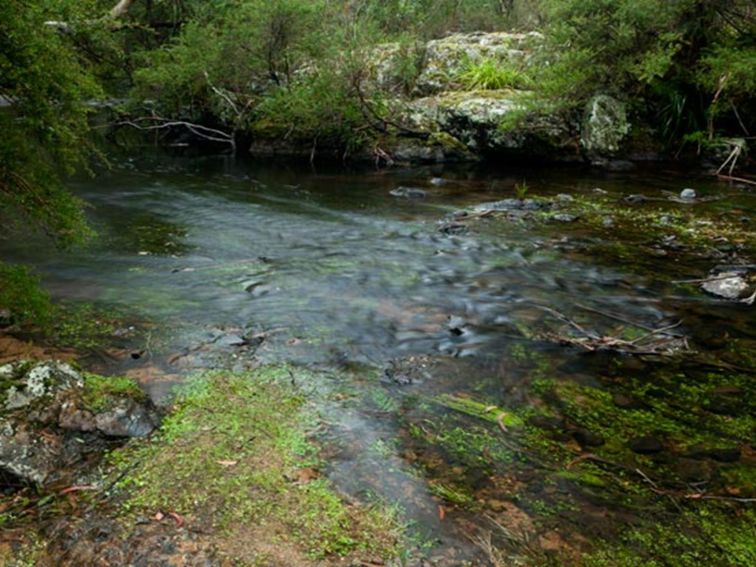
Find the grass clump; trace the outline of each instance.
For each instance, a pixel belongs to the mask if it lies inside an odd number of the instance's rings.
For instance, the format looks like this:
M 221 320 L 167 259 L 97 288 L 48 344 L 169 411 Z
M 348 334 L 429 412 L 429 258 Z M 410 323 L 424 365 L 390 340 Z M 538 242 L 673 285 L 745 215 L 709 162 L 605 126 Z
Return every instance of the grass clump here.
M 305 400 L 291 383 L 290 370 L 285 367 L 269 367 L 256 371 L 253 375 L 216 373 L 200 377 L 181 395 L 172 414 L 165 420 L 160 434 L 154 439 L 113 454 L 118 470 L 137 465 L 118 485 L 126 491 L 121 511 L 126 518 L 158 513 L 178 513 L 190 523 L 202 524 L 220 549 L 232 550 L 232 560 L 245 564 L 264 557 L 271 561 L 271 553 L 281 560 L 303 565 L 313 560 L 362 554 L 388 559 L 396 555 L 400 529 L 392 512 L 378 505 L 367 506 L 347 505 L 339 496 L 329 482 L 318 475 L 318 449 L 308 438 L 308 431 L 316 425 L 316 418 L 305 406 Z M 232 543 L 246 541 L 244 548 Z
M 521 70 L 492 59 L 485 59 L 481 61 L 468 63 L 458 78 L 464 90 L 488 90 L 521 89 L 532 87 L 532 83 L 529 77 Z

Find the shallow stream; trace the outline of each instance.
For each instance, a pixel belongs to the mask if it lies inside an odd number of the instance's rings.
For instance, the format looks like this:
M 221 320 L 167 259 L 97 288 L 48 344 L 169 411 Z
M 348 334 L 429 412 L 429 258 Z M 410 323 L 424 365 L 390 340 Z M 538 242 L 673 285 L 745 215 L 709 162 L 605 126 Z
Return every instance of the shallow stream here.
M 650 246 L 621 251 L 606 249 L 607 234 L 563 223 L 482 220 L 456 235 L 442 232 L 442 219 L 457 210 L 514 196 L 515 184 L 527 183 L 529 195 L 591 197 L 597 188 L 618 199 L 633 193 L 659 198 L 692 185 L 700 195 L 725 197 L 704 206 L 714 214 L 756 218 L 756 199 L 744 189 L 670 171 L 606 173 L 576 169 L 414 169 L 390 171 L 325 171 L 235 162 L 226 158 L 158 158 L 127 159 L 106 173 L 73 183 L 73 190 L 86 201 L 99 238 L 84 249 L 62 254 L 37 237 L 0 241 L 4 257 L 35 265 L 57 299 L 86 301 L 152 322 L 147 337 L 127 346 L 135 355 L 109 358 L 108 371 L 134 374 L 155 398 L 164 400 L 171 386 L 196 370 L 221 366 L 240 370 L 265 362 L 289 362 L 323 370 L 323 384 L 309 385 L 327 423 L 320 435 L 328 454 L 327 474 L 348 494 L 397 502 L 431 557 L 442 557 L 451 564 L 485 553 L 482 532 L 525 547 L 535 537 L 540 548 L 570 548 L 570 533 L 602 532 L 608 511 L 626 519 L 638 511 L 629 506 L 616 513 L 616 491 L 585 475 L 565 474 L 538 451 L 558 442 L 578 456 L 596 434 L 611 448 L 612 423 L 595 423 L 572 404 L 595 392 L 634 399 L 641 391 L 664 404 L 642 402 L 673 424 L 654 429 L 664 444 L 665 470 L 674 470 L 685 449 L 680 447 L 674 389 L 665 389 L 670 376 L 704 377 L 719 372 L 711 388 L 729 386 L 732 372 L 702 362 L 724 360 L 752 378 L 756 332 L 751 308 L 705 295 L 694 285 L 674 284 L 673 280 L 703 278 L 715 264 L 729 261 L 726 248 L 719 251 L 723 259 L 678 258 L 674 252 L 659 254 Z M 555 312 L 601 335 L 628 329 L 622 320 L 653 329 L 680 323 L 675 330 L 697 354 L 680 354 L 671 362 L 608 351 L 595 353 L 543 338 L 565 328 Z M 700 461 L 702 480 L 713 483 L 743 476 L 743 456 L 738 463 Z M 747 433 L 716 430 L 703 440 L 736 447 Z M 711 399 L 711 390 L 695 409 L 679 398 L 695 429 Z M 423 199 L 396 198 L 389 193 L 400 186 L 421 188 L 428 193 Z M 551 431 L 543 416 L 567 421 Z M 523 425 L 538 413 L 542 429 Z M 671 211 L 690 206 L 671 202 L 663 206 Z M 540 444 L 536 432 L 544 429 L 549 439 Z M 736 419 L 751 406 L 726 414 Z M 648 393 L 648 384 L 656 384 L 661 394 Z M 611 230 L 644 231 L 638 226 Z

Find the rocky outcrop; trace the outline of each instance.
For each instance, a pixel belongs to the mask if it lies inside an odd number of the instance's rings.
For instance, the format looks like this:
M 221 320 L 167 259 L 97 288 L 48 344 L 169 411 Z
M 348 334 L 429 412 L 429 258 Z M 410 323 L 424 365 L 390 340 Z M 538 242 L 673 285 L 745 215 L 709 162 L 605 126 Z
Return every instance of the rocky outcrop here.
M 70 477 L 78 466 L 104 450 L 114 439 L 146 436 L 159 424 L 158 410 L 139 392 L 136 386 L 124 388 L 122 381 L 119 388 L 109 387 L 107 378 L 97 377 L 96 382 L 76 370 L 67 363 L 52 361 L 39 363 L 21 362 L 0 366 L 0 470 L 5 478 L 15 478 L 25 482 L 44 484 Z
M 384 92 L 392 129 L 364 151 L 351 156 L 388 163 L 404 162 L 427 163 L 476 160 L 490 158 L 501 160 L 527 158 L 543 161 L 588 161 L 609 166 L 618 164 L 613 159 L 624 147 L 631 129 L 625 105 L 607 94 L 598 94 L 589 102 L 582 117 L 572 116 L 534 104 L 533 94 L 538 90 L 537 78 L 517 79 L 533 66 L 543 42 L 543 36 L 538 33 L 476 32 L 451 35 L 419 45 L 392 43 L 377 46 L 371 51 L 370 65 L 363 84 L 366 91 L 376 88 Z M 465 75 L 478 64 L 491 65 L 511 71 L 513 79 L 492 85 L 510 88 L 471 90 Z M 250 151 L 257 156 L 303 157 L 312 155 L 312 142 L 296 148 L 290 140 L 264 140 L 257 141 Z M 319 155 L 329 155 L 329 148 L 318 148 Z M 339 159 L 343 151 L 332 156 Z
M 443 134 L 447 139 L 447 148 L 455 147 L 453 153 L 438 145 L 432 149 L 419 138 L 403 140 L 400 147 L 386 142 L 384 148 L 398 161 L 444 161 L 465 159 L 525 157 L 551 161 L 580 161 L 607 162 L 620 150 L 631 129 L 624 104 L 608 95 L 597 95 L 588 103 L 583 120 L 573 120 L 558 112 L 535 108 L 527 101 L 533 92 L 511 88 L 495 90 L 465 90 L 460 78 L 471 65 L 491 60 L 509 69 L 526 70 L 532 63 L 544 39 L 539 33 L 479 33 L 457 34 L 428 42 L 422 49 L 421 68 L 410 97 L 398 98 L 395 102 L 399 121 L 412 130 Z M 401 83 L 400 72 L 402 57 L 409 57 L 397 43 L 377 48 L 374 78 L 381 87 L 389 90 Z

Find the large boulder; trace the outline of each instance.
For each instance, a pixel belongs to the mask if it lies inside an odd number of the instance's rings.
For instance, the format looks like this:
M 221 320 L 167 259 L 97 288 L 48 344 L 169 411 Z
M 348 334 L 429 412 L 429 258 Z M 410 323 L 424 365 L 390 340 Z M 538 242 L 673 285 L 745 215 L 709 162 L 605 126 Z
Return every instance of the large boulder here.
M 25 482 L 44 484 L 70 477 L 79 465 L 109 445 L 113 439 L 146 436 L 159 424 L 159 415 L 155 407 L 136 387 L 124 387 L 123 379 L 119 379 L 119 387 L 111 387 L 105 377 L 90 378 L 63 361 L 33 362 L 19 362 L 0 366 L 0 472 Z
M 473 155 L 482 156 L 488 154 L 516 154 L 546 157 L 551 160 L 569 160 L 578 158 L 568 123 L 557 116 L 525 114 L 522 102 L 523 92 L 514 90 L 450 92 L 411 101 L 403 118 L 415 128 L 440 131 L 457 140 Z M 503 126 L 511 118 L 512 125 Z

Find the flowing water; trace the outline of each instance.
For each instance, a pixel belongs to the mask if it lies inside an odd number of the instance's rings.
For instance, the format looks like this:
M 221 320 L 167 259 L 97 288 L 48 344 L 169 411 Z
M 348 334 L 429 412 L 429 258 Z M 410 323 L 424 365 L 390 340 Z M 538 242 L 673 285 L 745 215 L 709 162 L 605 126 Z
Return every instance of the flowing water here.
M 549 378 L 603 389 L 618 367 L 637 377 L 657 371 L 656 363 L 610 353 L 590 354 L 543 339 L 542 333 L 562 323 L 546 310 L 552 309 L 603 333 L 618 323 L 590 309 L 655 328 L 683 321 L 677 331 L 703 352 L 724 348 L 719 337 L 731 336 L 750 348 L 756 335 L 748 309 L 707 296 L 692 286 L 674 285 L 670 280 L 703 277 L 716 260 L 677 260 L 636 251 L 628 261 L 601 251 L 602 237 L 558 224 L 535 226 L 526 222 L 481 222 L 467 233 L 447 234 L 439 230 L 441 220 L 456 210 L 513 196 L 515 184 L 526 180 L 533 195 L 591 195 L 597 186 L 615 196 L 640 193 L 657 197 L 693 184 L 701 195 L 726 195 L 708 207 L 725 215 L 737 205 L 740 218 L 755 214 L 754 201 L 745 190 L 659 170 L 648 173 L 593 173 L 575 169 L 497 171 L 468 169 L 327 172 L 276 165 L 243 164 L 222 157 L 129 159 L 97 177 L 72 183 L 72 189 L 90 205 L 89 215 L 100 236 L 84 249 L 62 254 L 37 237 L 0 242 L 5 258 L 34 264 L 57 299 L 84 300 L 149 319 L 155 326 L 138 354 L 109 364 L 112 372 L 133 372 L 156 398 L 165 397 L 168 387 L 195 370 L 219 365 L 242 370 L 260 362 L 285 361 L 323 370 L 324 384 L 311 386 L 328 426 L 321 436 L 329 456 L 328 474 L 346 493 L 397 501 L 433 553 L 458 560 L 478 553 L 469 538 L 491 515 L 528 529 L 542 506 L 561 507 L 563 523 L 570 509 L 599 515 L 606 503 L 579 493 L 572 483 L 544 481 L 544 467 L 496 424 L 455 410 L 455 401 L 472 400 L 511 412 L 534 403 L 533 383 Z M 389 194 L 399 186 L 423 187 L 429 194 L 424 199 L 402 199 Z

